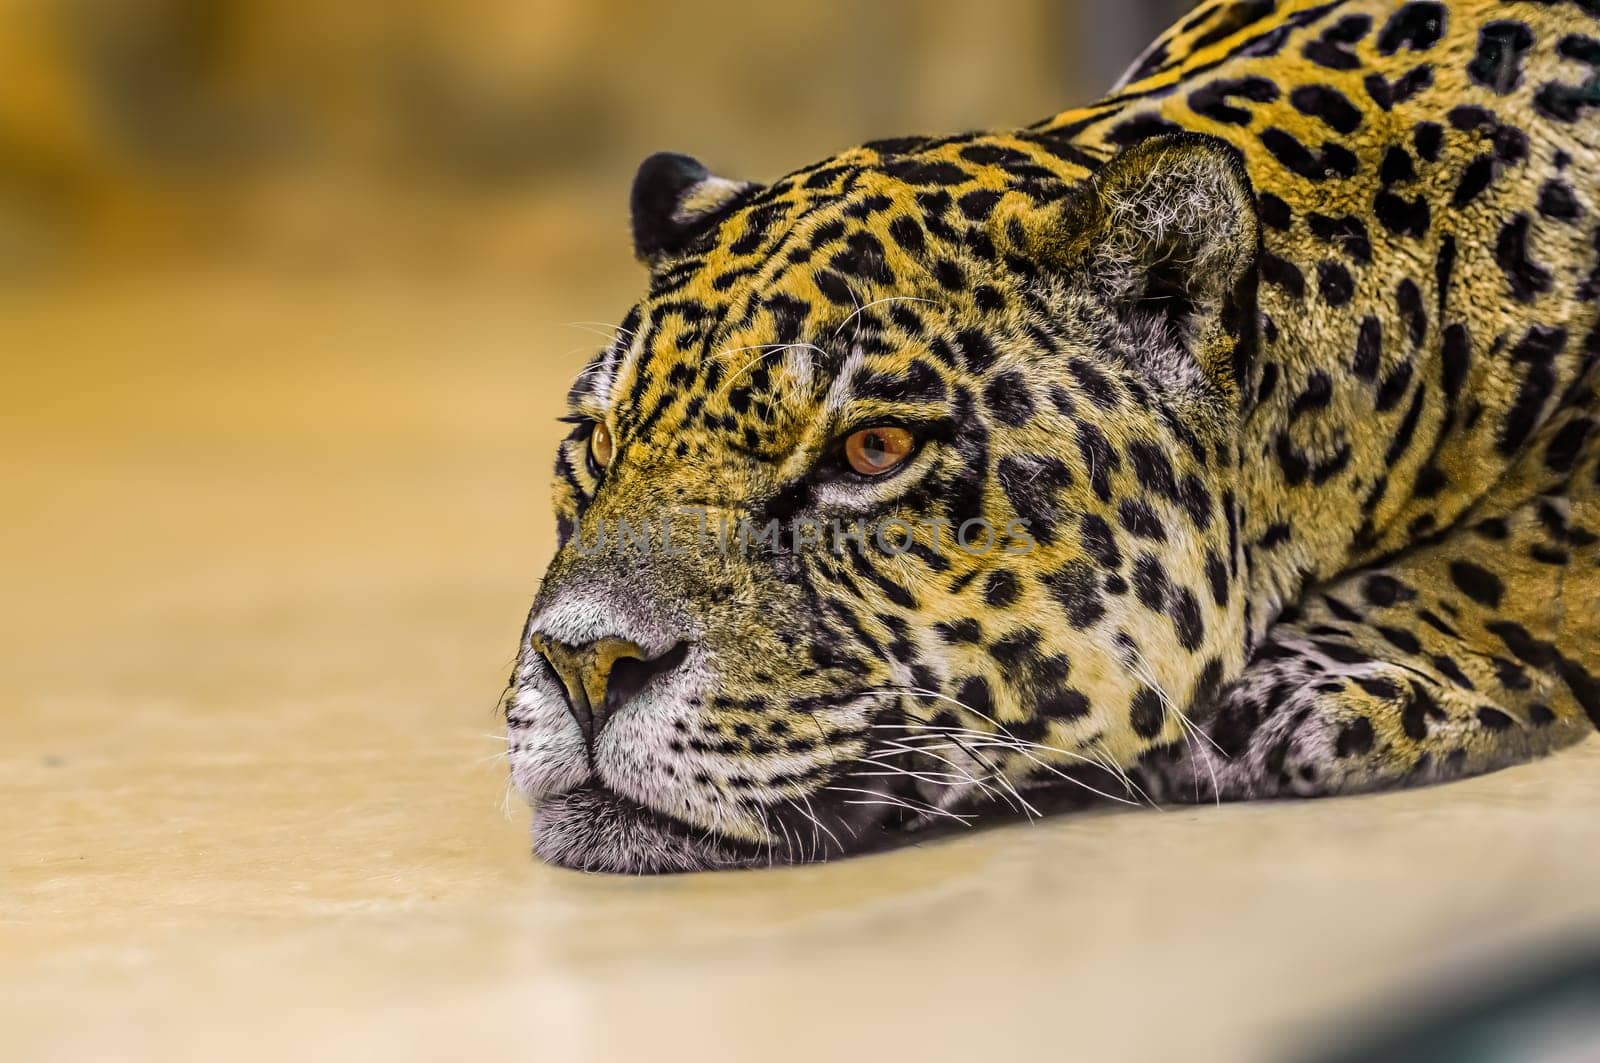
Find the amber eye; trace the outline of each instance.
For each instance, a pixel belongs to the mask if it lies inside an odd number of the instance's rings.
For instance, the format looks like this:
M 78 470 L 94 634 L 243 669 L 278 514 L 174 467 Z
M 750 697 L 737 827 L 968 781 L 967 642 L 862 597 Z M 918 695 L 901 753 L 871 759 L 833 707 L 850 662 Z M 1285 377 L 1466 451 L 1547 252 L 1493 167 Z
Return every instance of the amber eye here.
M 612 438 L 609 428 L 602 422 L 596 421 L 589 437 L 589 460 L 596 471 L 606 469 L 612 460 L 614 451 Z
M 877 426 L 859 430 L 846 437 L 844 449 L 845 456 L 852 470 L 861 475 L 868 476 L 882 475 L 902 464 L 914 450 L 914 437 L 907 429 L 890 426 Z

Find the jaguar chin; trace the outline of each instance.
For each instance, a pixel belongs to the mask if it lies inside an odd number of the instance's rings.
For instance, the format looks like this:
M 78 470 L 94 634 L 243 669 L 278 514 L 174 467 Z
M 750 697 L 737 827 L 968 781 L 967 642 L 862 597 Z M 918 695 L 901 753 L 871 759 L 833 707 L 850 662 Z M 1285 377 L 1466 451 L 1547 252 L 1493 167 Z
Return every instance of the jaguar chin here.
M 1102 101 L 1016 130 L 868 143 L 761 186 L 714 176 L 688 156 L 656 154 L 640 166 L 631 198 L 633 241 L 649 287 L 573 384 L 554 483 L 560 545 L 531 610 L 506 704 L 513 781 L 534 805 L 534 852 L 562 866 L 624 872 L 693 870 L 827 859 L 954 827 L 1096 799 L 1131 803 L 1336 794 L 1440 781 L 1520 762 L 1582 738 L 1600 721 L 1600 503 L 1597 498 L 1600 269 L 1600 26 L 1584 4 L 1251 1 L 1205 4 L 1154 44 Z M 661 530 L 688 513 L 699 529 L 683 539 Z
M 674 872 L 747 866 L 757 861 L 750 853 L 717 843 L 708 833 L 697 837 L 683 826 L 599 787 L 584 787 L 543 798 L 535 809 L 533 824 L 535 855 L 554 864 L 598 871 L 623 872 Z

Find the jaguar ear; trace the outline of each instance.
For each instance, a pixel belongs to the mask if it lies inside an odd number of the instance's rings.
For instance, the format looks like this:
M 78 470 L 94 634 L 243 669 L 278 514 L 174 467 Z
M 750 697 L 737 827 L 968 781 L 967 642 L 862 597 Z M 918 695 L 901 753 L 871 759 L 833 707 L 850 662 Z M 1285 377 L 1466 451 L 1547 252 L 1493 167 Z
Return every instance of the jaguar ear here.
M 1255 293 L 1260 234 L 1253 191 L 1239 151 L 1218 138 L 1193 133 L 1149 139 L 1116 155 L 1056 211 L 1035 211 L 1012 226 L 1011 239 L 1023 243 L 1023 255 L 1035 264 L 1068 277 L 1138 330 L 1157 328 L 1196 362 L 1209 380 L 1231 394 L 1247 380 L 1253 348 Z
M 650 267 L 681 252 L 694 237 L 704 232 L 756 192 L 758 185 L 725 179 L 711 174 L 698 160 L 686 155 L 662 152 L 647 157 L 640 166 L 633 183 L 630 201 L 635 257 Z

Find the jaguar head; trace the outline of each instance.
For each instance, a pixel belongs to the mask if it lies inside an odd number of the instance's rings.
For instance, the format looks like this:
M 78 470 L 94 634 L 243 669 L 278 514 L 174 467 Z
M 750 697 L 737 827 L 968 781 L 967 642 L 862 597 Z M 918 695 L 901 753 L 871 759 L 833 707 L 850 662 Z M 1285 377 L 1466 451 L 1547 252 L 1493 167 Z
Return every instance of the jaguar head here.
M 555 864 L 616 871 L 664 871 L 817 860 L 888 844 L 927 827 L 1037 811 L 1053 790 L 1126 799 L 1127 767 L 1181 738 L 1181 715 L 1242 664 L 1244 626 L 1233 488 L 1239 457 L 1232 442 L 1250 372 L 1257 227 L 1248 181 L 1233 149 L 1201 137 L 1165 138 L 1128 149 L 1090 172 L 1059 145 L 1024 134 L 860 147 L 764 187 L 717 178 L 687 156 L 656 155 L 641 165 L 632 194 L 633 236 L 650 288 L 571 386 L 569 432 L 556 457 L 555 501 L 560 543 L 528 618 L 507 704 L 512 779 L 534 805 L 534 850 Z

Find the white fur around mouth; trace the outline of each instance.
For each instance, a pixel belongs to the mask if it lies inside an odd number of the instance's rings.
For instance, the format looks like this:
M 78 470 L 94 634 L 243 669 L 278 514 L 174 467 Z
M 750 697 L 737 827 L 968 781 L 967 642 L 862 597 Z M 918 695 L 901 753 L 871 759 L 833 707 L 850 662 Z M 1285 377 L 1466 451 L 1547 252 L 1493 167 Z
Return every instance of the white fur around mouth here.
M 547 862 L 579 870 L 630 873 L 670 873 L 750 866 L 765 863 L 760 858 L 721 847 L 708 836 L 697 838 L 688 832 L 671 827 L 663 817 L 642 806 L 597 787 L 585 787 L 542 798 L 535 808 L 532 828 L 534 853 Z

